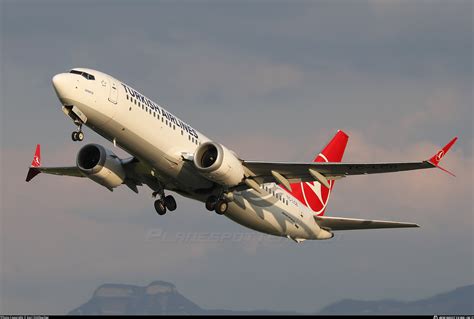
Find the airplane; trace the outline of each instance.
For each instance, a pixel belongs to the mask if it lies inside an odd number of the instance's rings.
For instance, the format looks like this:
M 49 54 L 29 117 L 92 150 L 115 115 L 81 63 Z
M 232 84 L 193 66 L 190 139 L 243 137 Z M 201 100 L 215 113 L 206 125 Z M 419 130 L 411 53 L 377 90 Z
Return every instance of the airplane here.
M 88 144 L 79 149 L 76 158 L 76 165 L 65 167 L 41 167 L 41 152 L 39 143 L 25 181 L 29 182 L 40 173 L 87 178 L 111 190 L 123 184 L 138 194 L 138 186 L 148 185 L 156 199 L 153 204 L 159 216 L 177 209 L 176 199 L 165 192 L 171 191 L 204 203 L 207 210 L 215 212 L 251 229 L 268 234 L 287 238 L 299 243 L 306 240 L 323 240 L 332 238 L 335 231 L 367 229 L 420 227 L 413 223 L 325 216 L 325 211 L 336 180 L 355 175 L 364 175 L 433 168 L 437 167 L 452 175 L 449 171 L 439 167 L 439 163 L 456 141 L 456 137 L 429 159 L 417 162 L 387 163 L 341 163 L 349 137 L 340 129 L 312 162 L 270 162 L 241 159 L 235 152 L 207 137 L 135 89 L 107 74 L 87 68 L 74 68 L 69 71 L 55 75 L 52 79 L 52 84 L 64 112 L 78 128 L 71 135 L 73 141 L 84 140 L 83 125 L 88 127 L 130 154 L 130 158 L 120 158 L 102 145 Z

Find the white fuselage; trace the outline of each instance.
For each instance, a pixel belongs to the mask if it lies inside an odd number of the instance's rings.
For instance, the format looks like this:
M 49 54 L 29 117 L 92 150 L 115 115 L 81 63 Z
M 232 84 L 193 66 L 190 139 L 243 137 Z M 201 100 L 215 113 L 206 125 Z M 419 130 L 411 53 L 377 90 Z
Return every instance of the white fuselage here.
M 175 191 L 187 197 L 204 202 L 207 196 L 195 190 L 211 188 L 213 183 L 200 174 L 183 159 L 186 155 L 192 155 L 200 144 L 211 140 L 202 134 L 129 86 L 103 73 L 88 69 L 74 69 L 82 70 L 94 75 L 95 79 L 90 80 L 76 74 L 64 73 L 56 75 L 53 79 L 55 89 L 63 105 L 75 105 L 87 118 L 86 125 L 134 156 L 150 168 L 150 174 L 156 177 L 167 189 Z M 255 190 L 236 191 L 225 215 L 237 223 L 258 231 L 274 235 L 288 237 L 297 241 L 308 239 L 331 239 L 332 234 L 320 228 L 314 219 L 314 213 L 290 194 L 275 183 L 262 184 L 262 194 L 258 194 Z

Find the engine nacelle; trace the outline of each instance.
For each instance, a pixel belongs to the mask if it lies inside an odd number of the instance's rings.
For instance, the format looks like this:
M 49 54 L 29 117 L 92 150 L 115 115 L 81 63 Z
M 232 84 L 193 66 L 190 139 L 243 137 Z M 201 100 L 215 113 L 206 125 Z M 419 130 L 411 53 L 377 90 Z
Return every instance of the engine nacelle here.
M 234 153 L 218 143 L 210 142 L 205 142 L 199 146 L 195 152 L 193 160 L 195 166 L 202 175 L 211 180 L 221 185 L 228 186 L 234 186 L 240 183 L 245 177 L 243 165 Z
M 78 153 L 76 160 L 77 167 L 90 179 L 106 187 L 110 190 L 122 184 L 126 175 L 120 159 L 111 151 L 98 144 L 88 144 L 81 148 Z

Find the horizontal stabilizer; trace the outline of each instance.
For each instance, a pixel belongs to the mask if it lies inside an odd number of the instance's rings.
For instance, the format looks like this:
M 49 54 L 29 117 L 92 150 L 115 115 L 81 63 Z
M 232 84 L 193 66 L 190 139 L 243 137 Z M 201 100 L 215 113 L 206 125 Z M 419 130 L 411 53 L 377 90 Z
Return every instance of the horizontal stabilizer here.
M 328 229 L 335 231 L 340 230 L 348 230 L 371 229 L 396 228 L 401 228 L 420 227 L 418 224 L 410 223 L 376 220 L 372 220 L 358 219 L 338 217 L 318 216 L 314 216 L 315 220 L 321 228 Z

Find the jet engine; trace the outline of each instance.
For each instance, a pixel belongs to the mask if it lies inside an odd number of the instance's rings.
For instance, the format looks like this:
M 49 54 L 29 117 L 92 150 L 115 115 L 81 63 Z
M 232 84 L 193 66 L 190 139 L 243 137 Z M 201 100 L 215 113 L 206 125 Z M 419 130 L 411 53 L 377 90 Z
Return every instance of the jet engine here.
M 196 149 L 193 159 L 194 164 L 198 171 L 205 177 L 221 185 L 230 187 L 239 184 L 245 177 L 243 165 L 236 155 L 236 154 L 219 144 L 214 142 L 205 142 Z
M 76 164 L 77 166 L 85 176 L 111 190 L 116 187 L 122 184 L 126 176 L 125 171 L 122 165 L 122 161 L 111 151 L 98 144 L 88 144 L 81 148 L 78 153 L 76 160 Z

